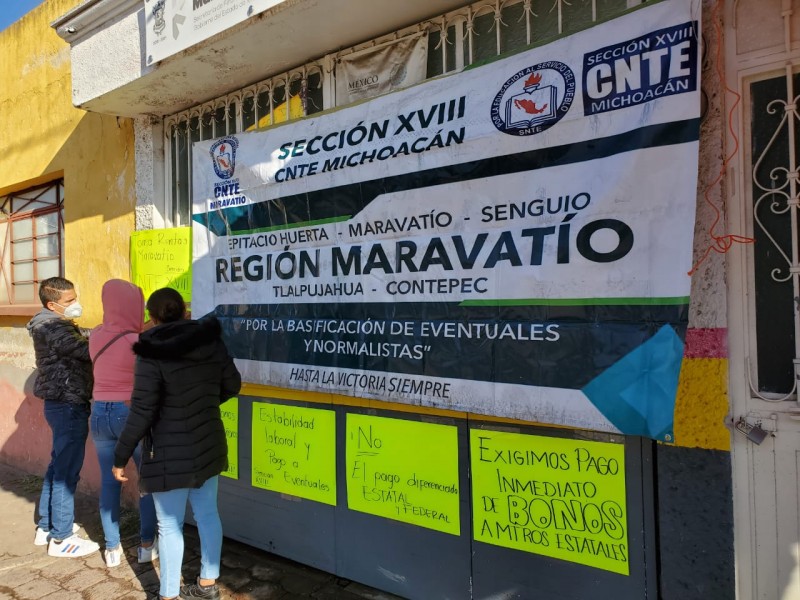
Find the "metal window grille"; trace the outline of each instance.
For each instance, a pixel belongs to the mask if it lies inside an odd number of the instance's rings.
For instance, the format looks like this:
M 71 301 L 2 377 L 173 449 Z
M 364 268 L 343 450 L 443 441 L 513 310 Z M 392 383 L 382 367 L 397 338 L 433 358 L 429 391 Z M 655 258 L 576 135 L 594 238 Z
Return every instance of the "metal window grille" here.
M 0 305 L 30 304 L 36 303 L 38 285 L 40 281 L 50 277 L 63 275 L 63 209 L 64 191 L 63 180 L 47 185 L 0 197 Z
M 751 112 L 751 149 L 752 215 L 757 243 L 753 245 L 753 298 L 756 327 L 755 349 L 758 358 L 755 370 L 756 382 L 750 382 L 752 392 L 762 399 L 776 401 L 796 398 L 800 360 L 800 318 L 796 304 L 800 291 L 800 227 L 798 220 L 800 205 L 800 163 L 798 159 L 798 145 L 800 141 L 800 116 L 797 92 L 800 88 L 800 76 L 792 65 L 787 65 L 783 75 L 756 81 L 750 84 Z
M 191 215 L 191 167 L 193 142 L 256 129 L 315 113 L 333 106 L 326 99 L 322 89 L 335 83 L 336 71 L 323 68 L 327 64 L 334 64 L 336 57 L 424 29 L 429 31 L 427 75 L 431 78 L 462 69 L 466 66 L 538 43 L 542 43 L 572 33 L 619 14 L 644 0 L 482 0 L 459 9 L 328 56 L 171 116 L 164 119 L 166 188 L 168 223 L 177 226 L 190 224 Z

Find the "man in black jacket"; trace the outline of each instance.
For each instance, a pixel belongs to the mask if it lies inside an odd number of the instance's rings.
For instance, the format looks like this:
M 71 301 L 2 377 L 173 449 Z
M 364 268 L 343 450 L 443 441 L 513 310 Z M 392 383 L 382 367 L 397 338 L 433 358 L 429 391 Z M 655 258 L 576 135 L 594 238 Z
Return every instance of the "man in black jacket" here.
M 34 394 L 43 399 L 45 418 L 52 431 L 51 459 L 44 480 L 39 506 L 40 517 L 34 541 L 36 545 L 48 545 L 48 555 L 58 557 L 75 557 L 88 555 L 100 549 L 98 544 L 77 534 L 78 528 L 74 521 L 74 496 L 83 462 L 88 426 L 93 379 L 88 347 L 88 336 L 71 320 L 80 316 L 82 311 L 73 285 L 69 280 L 59 277 L 52 277 L 41 282 L 38 294 L 44 308 L 32 318 L 27 327 L 33 341 L 38 372 L 34 386 Z

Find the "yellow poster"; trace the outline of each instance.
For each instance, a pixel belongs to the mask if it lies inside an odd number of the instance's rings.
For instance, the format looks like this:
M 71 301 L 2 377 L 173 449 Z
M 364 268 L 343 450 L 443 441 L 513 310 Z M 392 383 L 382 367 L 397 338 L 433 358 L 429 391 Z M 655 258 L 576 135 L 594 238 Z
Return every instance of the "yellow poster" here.
M 232 398 L 220 405 L 221 416 L 225 430 L 226 437 L 228 448 L 228 469 L 222 472 L 221 475 L 234 479 L 238 479 L 238 422 L 239 413 L 238 398 Z
M 181 227 L 178 228 L 135 231 L 131 236 L 130 260 L 132 282 L 143 289 L 145 301 L 153 291 L 165 287 L 173 288 L 179 292 L 187 303 L 191 301 L 191 282 L 192 248 L 191 227 Z
M 416 525 L 455 535 L 460 535 L 458 455 L 457 428 L 452 426 L 348 413 L 346 433 L 346 472 L 348 505 L 350 509 Z
M 309 499 L 336 506 L 336 468 L 335 413 L 331 410 L 308 408 L 260 402 L 254 402 L 252 411 L 252 486 Z
M 470 429 L 473 520 L 474 540 L 570 561 L 625 575 L 629 574 L 625 480 L 624 446 L 620 444 Z

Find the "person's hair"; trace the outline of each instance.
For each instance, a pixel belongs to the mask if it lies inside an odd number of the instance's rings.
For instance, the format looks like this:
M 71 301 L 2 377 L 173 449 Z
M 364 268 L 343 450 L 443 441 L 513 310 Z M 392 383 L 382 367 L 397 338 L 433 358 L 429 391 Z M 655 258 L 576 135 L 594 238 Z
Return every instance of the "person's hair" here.
M 63 292 L 74 289 L 74 284 L 70 281 L 61 277 L 51 277 L 40 282 L 39 292 L 39 298 L 44 308 L 46 308 L 49 302 L 53 302 L 57 303 Z
M 146 307 L 151 316 L 162 323 L 178 321 L 184 317 L 186 309 L 185 303 L 179 292 L 171 288 L 162 288 L 153 292 L 147 300 Z

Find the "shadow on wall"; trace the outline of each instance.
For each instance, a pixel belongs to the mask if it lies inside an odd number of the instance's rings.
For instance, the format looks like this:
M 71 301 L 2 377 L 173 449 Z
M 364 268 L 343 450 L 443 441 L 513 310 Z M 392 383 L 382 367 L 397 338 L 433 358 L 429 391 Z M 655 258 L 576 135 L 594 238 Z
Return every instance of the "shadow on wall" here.
M 25 379 L 22 391 L 16 390 L 8 381 L 2 381 L 3 391 L 3 407 L 2 416 L 4 421 L 14 414 L 14 423 L 4 423 L 3 429 L 6 433 L 0 454 L 5 462 L 31 473 L 42 475 L 49 461 L 49 429 L 43 414 L 43 402 L 32 393 L 36 372 L 34 371 Z
M 14 423 L 4 423 L 0 429 L 8 432 L 0 449 L 0 461 L 18 468 L 34 476 L 41 477 L 45 474 L 49 463 L 52 444 L 51 431 L 44 417 L 44 401 L 33 394 L 33 387 L 36 374 L 35 369 L 25 380 L 22 393 L 16 390 L 5 381 L 0 380 L 0 390 L 2 390 L 2 411 L 0 417 L 4 421 L 13 413 Z M 79 484 L 78 491 L 99 498 L 100 482 L 100 472 L 96 453 L 90 434 L 87 440 L 84 463 Z M 126 471 L 130 481 L 123 486 L 123 502 L 130 506 L 138 506 L 138 480 L 135 467 L 130 462 Z
M 85 310 L 80 326 L 93 327 L 102 320 L 100 296 L 102 284 L 112 277 L 129 278 L 128 240 L 135 223 L 135 178 L 133 120 L 79 111 L 79 116 L 69 115 L 50 124 L 48 135 L 32 134 L 19 142 L 45 158 L 38 176 L 24 185 L 36 185 L 63 174 L 65 190 L 64 203 L 65 234 L 64 259 L 66 274 L 79 288 Z M 50 458 L 51 432 L 44 418 L 43 401 L 32 393 L 36 372 L 16 367 L 0 353 L 0 461 L 40 477 L 44 475 Z M 97 496 L 100 486 L 100 474 L 96 453 L 90 436 L 87 444 L 79 491 Z M 135 505 L 138 501 L 136 468 L 128 468 L 130 480 L 123 488 L 124 503 Z M 2 328 L 22 329 L 28 321 L 3 317 Z M 32 346 L 24 352 L 33 353 Z
M 132 119 L 85 112 L 78 121 L 69 135 L 51 159 L 45 170 L 52 173 L 63 172 L 65 181 L 64 219 L 67 226 L 85 218 L 98 217 L 104 222 L 111 222 L 129 216 L 129 226 L 133 231 L 135 219 L 136 194 L 135 190 L 134 127 Z M 75 252 L 65 257 L 69 271 L 72 258 L 72 268 L 81 261 L 80 256 L 91 256 L 94 262 L 106 250 L 114 251 L 119 242 L 127 258 L 128 240 L 104 240 L 101 231 L 91 230 L 82 240 L 67 240 L 67 252 L 71 243 L 84 243 L 93 251 L 87 255 Z M 93 264 L 93 270 L 102 276 L 104 272 Z
M 42 159 L 36 173 L 28 173 L 22 181 L 8 181 L 5 189 L 19 191 L 57 179 L 62 173 L 65 180 L 65 224 L 90 216 L 99 217 L 105 222 L 128 216 L 134 222 L 135 198 L 134 127 L 132 119 L 76 110 L 81 115 L 72 122 L 48 125 L 44 124 L 36 131 L 9 142 L 8 151 L 12 153 L 33 147 Z M 50 149 L 51 140 L 65 136 L 61 145 Z M 95 231 L 90 241 L 96 244 L 101 241 L 100 232 Z M 41 158 L 35 155 L 30 159 L 38 164 Z

